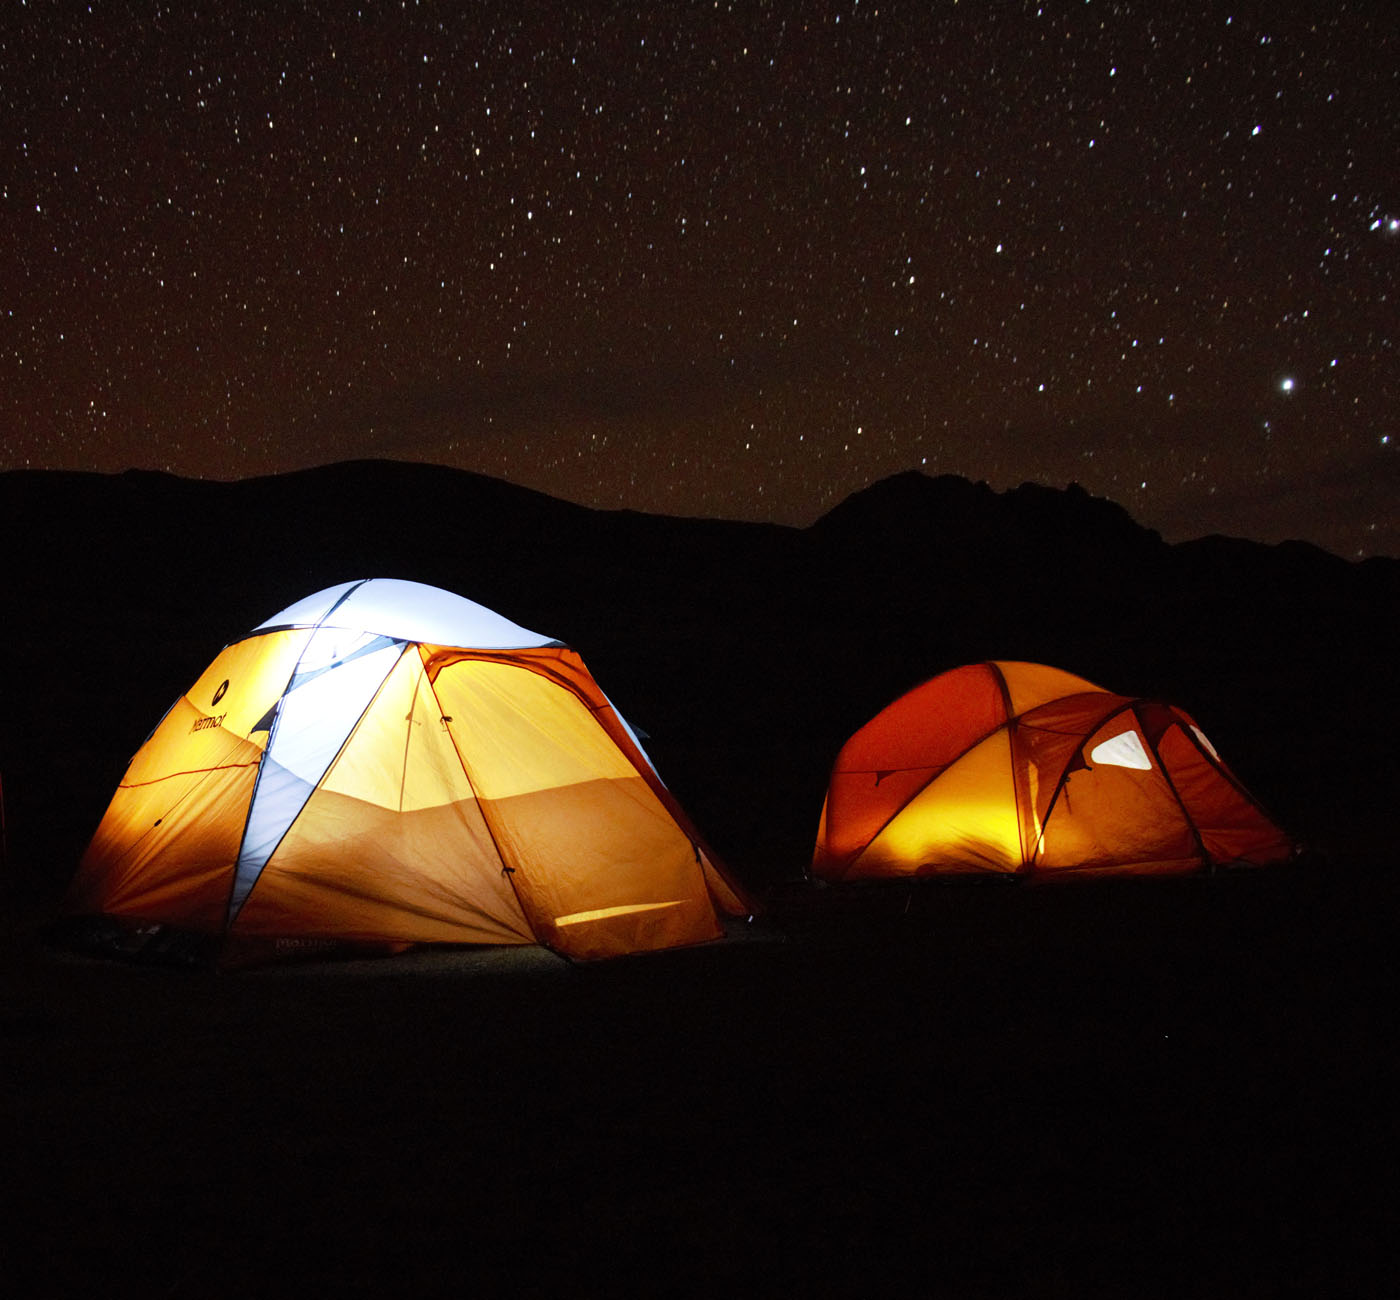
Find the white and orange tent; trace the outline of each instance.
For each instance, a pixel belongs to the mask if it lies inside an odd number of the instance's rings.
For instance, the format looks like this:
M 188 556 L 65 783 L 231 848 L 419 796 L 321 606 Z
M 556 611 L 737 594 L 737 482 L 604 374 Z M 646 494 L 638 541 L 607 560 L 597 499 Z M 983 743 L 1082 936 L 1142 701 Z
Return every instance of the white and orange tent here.
M 1067 672 L 1029 662 L 989 662 L 952 669 L 915 688 L 882 710 L 845 743 L 834 765 L 819 827 L 811 874 L 828 881 L 975 873 L 1031 874 L 1183 872 L 1236 863 L 1265 864 L 1289 858 L 1293 845 L 1229 770 L 1194 721 L 1183 710 L 1159 701 L 1116 695 Z
M 542 943 L 571 958 L 595 958 L 710 940 L 723 934 L 719 916 L 748 909 L 740 891 L 714 862 L 636 740 L 574 651 L 454 594 L 409 581 L 374 579 L 335 586 L 295 603 L 225 649 L 164 717 L 134 757 L 84 856 L 70 895 L 71 910 L 220 937 L 226 954 L 270 956 L 334 942 L 384 949 L 423 943 Z

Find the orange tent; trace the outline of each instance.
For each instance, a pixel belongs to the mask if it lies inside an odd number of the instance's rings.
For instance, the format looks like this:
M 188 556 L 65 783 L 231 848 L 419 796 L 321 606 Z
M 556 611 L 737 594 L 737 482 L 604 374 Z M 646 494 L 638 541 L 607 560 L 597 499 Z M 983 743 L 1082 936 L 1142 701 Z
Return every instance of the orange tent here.
M 722 934 L 718 913 L 747 910 L 741 894 L 709 855 L 628 727 L 572 650 L 460 597 L 416 583 L 381 579 L 348 583 L 307 597 L 226 648 L 166 714 L 131 763 L 82 860 L 70 897 L 72 910 L 221 936 L 226 956 L 274 956 L 336 942 L 390 949 L 423 942 L 544 944 L 572 958 L 595 958 L 714 939 Z
M 889 705 L 852 736 L 837 756 L 822 814 L 811 872 L 829 881 L 984 872 L 1022 874 L 1181 872 L 1230 863 L 1269 863 L 1288 858 L 1293 847 L 1221 760 L 1203 733 L 1183 710 L 1157 701 L 1116 695 L 1061 670 L 1029 663 L 991 662 L 956 668 L 930 680 Z

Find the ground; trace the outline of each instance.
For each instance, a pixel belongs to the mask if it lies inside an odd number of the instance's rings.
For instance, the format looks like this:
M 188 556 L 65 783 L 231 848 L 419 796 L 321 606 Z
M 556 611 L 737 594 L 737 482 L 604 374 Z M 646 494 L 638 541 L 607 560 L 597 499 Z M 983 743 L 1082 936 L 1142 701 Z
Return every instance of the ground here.
M 1049 887 L 775 888 L 766 915 L 712 946 L 576 967 L 539 948 L 424 951 L 374 961 L 318 962 L 231 974 L 127 964 L 74 955 L 42 942 L 43 907 L 7 908 L 0 1007 L 5 1163 L 11 1206 L 0 1223 L 0 1271 L 26 1295 L 220 1296 L 517 1293 L 939 1294 L 980 1297 L 1382 1295 L 1393 1289 L 1398 878 L 1393 870 L 1315 865 L 1235 876 Z

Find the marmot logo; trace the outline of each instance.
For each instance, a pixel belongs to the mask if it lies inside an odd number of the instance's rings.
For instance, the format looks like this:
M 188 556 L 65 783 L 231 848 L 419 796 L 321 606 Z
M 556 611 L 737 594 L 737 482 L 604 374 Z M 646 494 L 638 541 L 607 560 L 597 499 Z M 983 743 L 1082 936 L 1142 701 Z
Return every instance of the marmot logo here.
M 229 680 L 225 679 L 219 686 L 213 696 L 211 702 L 211 707 L 216 706 L 224 696 L 228 689 L 229 685 Z
M 286 937 L 276 937 L 273 944 L 274 950 L 278 953 L 307 952 L 305 953 L 331 952 L 339 946 L 339 941 L 333 939 Z
M 199 719 L 194 722 L 191 728 L 191 733 L 221 727 L 227 713 L 216 716 L 204 717 Z

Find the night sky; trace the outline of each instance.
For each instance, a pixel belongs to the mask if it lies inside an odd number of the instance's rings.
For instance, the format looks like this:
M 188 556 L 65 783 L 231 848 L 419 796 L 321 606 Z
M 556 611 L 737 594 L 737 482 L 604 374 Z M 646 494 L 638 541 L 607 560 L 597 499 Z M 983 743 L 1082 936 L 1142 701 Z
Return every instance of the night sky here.
M 1300 536 L 1347 556 L 1400 553 L 1400 19 L 1390 3 L 1301 4 L 750 2 L 609 5 L 455 4 L 72 4 L 7 0 L 0 23 L 4 230 L 0 251 L 0 468 L 159 469 L 226 480 L 369 456 L 441 463 L 495 475 L 589 505 L 803 524 L 874 479 L 911 468 L 1011 485 L 1078 481 L 1174 540 L 1216 531 L 1270 541 Z

